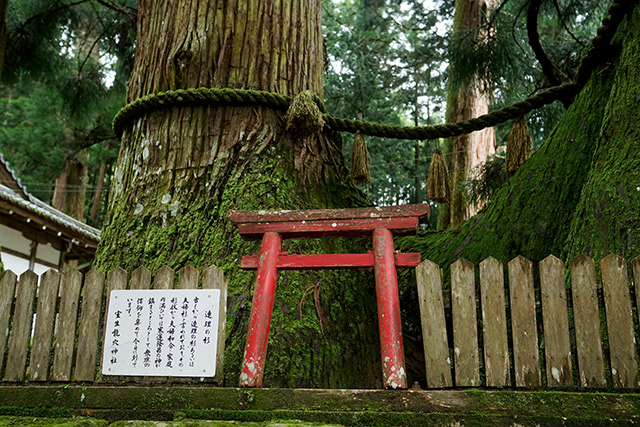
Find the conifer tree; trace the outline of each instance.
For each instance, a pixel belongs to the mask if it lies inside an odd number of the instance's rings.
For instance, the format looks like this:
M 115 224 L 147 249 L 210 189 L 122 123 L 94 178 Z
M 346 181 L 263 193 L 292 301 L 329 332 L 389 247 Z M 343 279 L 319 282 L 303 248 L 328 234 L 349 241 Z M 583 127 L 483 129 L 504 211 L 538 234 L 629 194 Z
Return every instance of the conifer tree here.
M 462 184 L 470 179 L 474 170 L 482 166 L 496 151 L 494 128 L 487 128 L 470 134 L 449 138 L 445 146 L 445 155 L 452 183 L 452 197 L 449 205 L 440 205 L 438 222 L 441 228 L 456 227 L 465 220 L 474 215 L 481 206 L 465 198 L 462 189 Z M 447 122 L 451 123 L 469 119 L 488 113 L 490 104 L 490 97 L 486 83 L 477 75 L 468 78 L 465 85 L 457 85 L 454 81 L 449 82 L 447 102 Z M 459 40 L 473 34 L 476 43 L 487 43 L 487 25 L 492 11 L 497 5 L 495 0 L 456 0 L 451 49 L 459 49 Z M 461 66 L 453 62 L 450 67 Z

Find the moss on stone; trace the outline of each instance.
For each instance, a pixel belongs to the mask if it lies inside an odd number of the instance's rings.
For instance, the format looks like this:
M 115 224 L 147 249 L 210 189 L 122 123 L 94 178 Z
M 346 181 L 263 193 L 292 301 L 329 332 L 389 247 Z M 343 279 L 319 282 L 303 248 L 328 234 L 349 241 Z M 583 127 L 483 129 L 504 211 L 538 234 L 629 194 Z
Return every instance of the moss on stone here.
M 127 419 L 173 419 L 177 417 L 212 419 L 238 419 L 248 421 L 263 421 L 267 419 L 311 419 L 309 414 L 322 415 L 318 420 L 328 422 L 340 418 L 362 420 L 374 413 L 385 419 L 413 419 L 425 413 L 464 416 L 469 418 L 491 416 L 604 419 L 626 420 L 636 418 L 640 408 L 640 395 L 631 393 L 583 393 L 552 391 L 490 391 L 474 389 L 459 391 L 450 390 L 426 391 L 266 389 L 249 389 L 178 386 L 154 387 L 72 386 L 64 389 L 50 386 L 24 386 L 0 387 L 0 401 L 11 405 L 0 407 L 0 415 L 43 417 L 67 417 L 79 415 L 110 420 Z
M 106 426 L 109 424 L 106 420 L 102 420 L 91 418 L 82 417 L 62 418 L 53 416 L 52 418 L 40 418 L 32 416 L 0 416 L 0 426 L 37 426 L 78 427 L 84 426 L 85 427 L 101 427 Z

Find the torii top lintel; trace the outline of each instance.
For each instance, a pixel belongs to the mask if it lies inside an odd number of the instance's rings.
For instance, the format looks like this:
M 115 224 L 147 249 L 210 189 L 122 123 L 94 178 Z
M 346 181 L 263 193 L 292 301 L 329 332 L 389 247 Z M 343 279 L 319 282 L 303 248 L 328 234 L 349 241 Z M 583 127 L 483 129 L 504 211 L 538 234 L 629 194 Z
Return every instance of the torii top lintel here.
M 351 237 L 370 235 L 376 228 L 387 228 L 396 235 L 408 235 L 417 233 L 418 224 L 428 221 L 430 207 L 426 204 L 413 204 L 400 206 L 344 209 L 286 210 L 276 211 L 255 211 L 233 210 L 229 211 L 229 220 L 237 225 L 239 233 L 247 240 L 258 240 L 267 232 L 276 232 L 281 234 L 283 238 Z

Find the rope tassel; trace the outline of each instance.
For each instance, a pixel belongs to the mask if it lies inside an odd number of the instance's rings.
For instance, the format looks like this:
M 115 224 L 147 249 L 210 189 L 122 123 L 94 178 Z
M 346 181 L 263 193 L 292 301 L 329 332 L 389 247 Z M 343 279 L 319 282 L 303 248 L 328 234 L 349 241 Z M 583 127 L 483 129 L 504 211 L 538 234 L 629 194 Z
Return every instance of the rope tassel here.
M 320 133 L 325 123 L 323 119 L 323 115 L 316 101 L 317 96 L 309 90 L 304 90 L 294 97 L 285 115 L 285 120 L 287 132 L 294 138 L 303 139 L 314 134 Z
M 352 156 L 352 171 L 351 175 L 356 184 L 370 183 L 370 158 L 364 136 L 361 132 L 357 132 L 354 141 Z
M 436 202 L 448 204 L 451 199 L 451 185 L 448 170 L 441 151 L 438 147 L 433 153 L 429 170 L 427 182 L 427 198 Z
M 505 164 L 507 172 L 512 173 L 516 171 L 530 156 L 532 151 L 532 141 L 527 123 L 524 117 L 522 115 L 514 119 L 508 138 Z

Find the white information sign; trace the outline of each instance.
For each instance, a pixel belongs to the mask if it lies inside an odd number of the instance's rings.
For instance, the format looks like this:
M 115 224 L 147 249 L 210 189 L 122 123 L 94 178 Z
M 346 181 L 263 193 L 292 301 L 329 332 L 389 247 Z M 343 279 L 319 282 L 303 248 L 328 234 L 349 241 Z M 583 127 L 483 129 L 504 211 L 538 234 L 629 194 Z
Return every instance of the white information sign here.
M 211 377 L 215 376 L 220 290 L 115 290 L 111 292 L 105 335 L 102 373 L 106 375 L 167 376 Z

